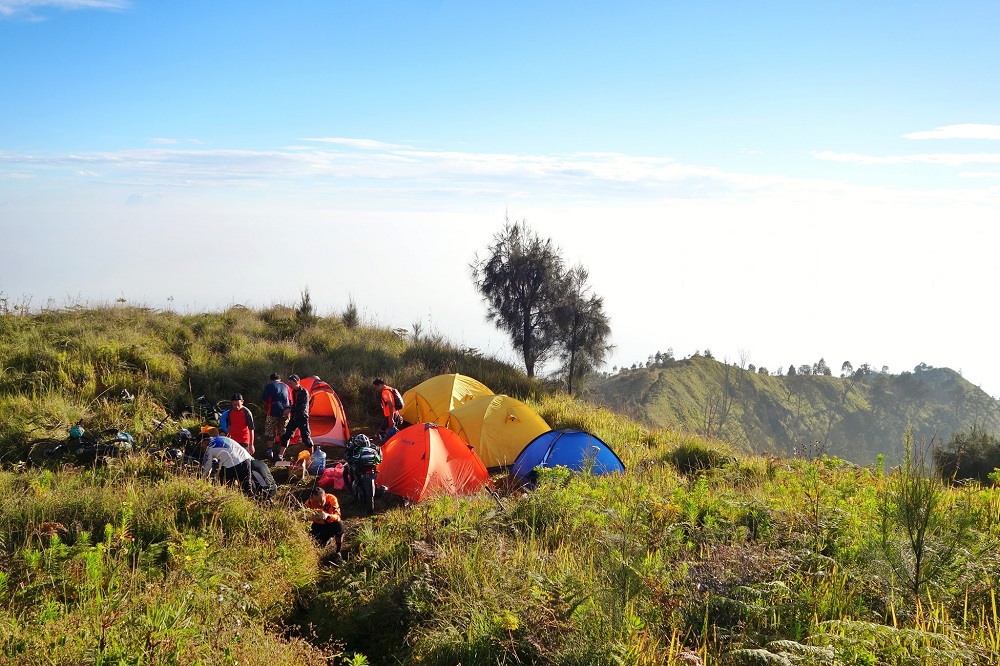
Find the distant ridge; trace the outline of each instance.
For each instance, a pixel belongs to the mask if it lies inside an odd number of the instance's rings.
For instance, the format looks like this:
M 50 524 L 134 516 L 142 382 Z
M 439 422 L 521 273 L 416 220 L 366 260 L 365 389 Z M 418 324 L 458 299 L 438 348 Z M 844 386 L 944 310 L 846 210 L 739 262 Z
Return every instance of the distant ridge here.
M 589 400 L 637 418 L 650 426 L 678 428 L 727 441 L 747 451 L 785 455 L 824 453 L 868 465 L 881 453 L 894 461 L 908 423 L 917 439 L 939 437 L 946 441 L 953 432 L 978 424 L 989 432 L 1000 432 L 1000 404 L 952 369 L 919 365 L 913 371 L 894 374 L 860 370 L 847 377 L 818 374 L 766 375 L 697 355 L 689 359 L 671 360 L 658 366 L 625 371 L 608 378 L 595 379 L 588 388 Z

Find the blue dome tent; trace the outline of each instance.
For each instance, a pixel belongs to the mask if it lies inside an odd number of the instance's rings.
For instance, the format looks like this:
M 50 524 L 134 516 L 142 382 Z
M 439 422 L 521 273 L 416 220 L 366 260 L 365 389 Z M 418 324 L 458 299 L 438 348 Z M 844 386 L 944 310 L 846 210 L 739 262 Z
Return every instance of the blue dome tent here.
M 528 443 L 515 460 L 512 470 L 512 476 L 526 480 L 536 467 L 546 467 L 565 466 L 571 470 L 580 471 L 590 469 L 593 474 L 606 474 L 626 471 L 623 463 L 607 444 L 597 437 L 587 432 L 573 429 L 548 430 Z

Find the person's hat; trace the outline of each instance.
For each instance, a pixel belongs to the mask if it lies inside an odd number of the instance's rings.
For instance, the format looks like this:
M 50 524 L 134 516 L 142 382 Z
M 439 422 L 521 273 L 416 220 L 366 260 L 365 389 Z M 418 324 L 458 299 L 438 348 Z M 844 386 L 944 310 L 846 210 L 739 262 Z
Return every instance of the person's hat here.
M 294 374 L 289 375 L 288 380 L 294 382 L 299 381 L 299 379 L 300 379 L 298 375 L 293 373 Z
M 231 401 L 235 401 L 239 400 L 241 401 L 244 399 L 241 393 L 234 393 L 231 397 Z

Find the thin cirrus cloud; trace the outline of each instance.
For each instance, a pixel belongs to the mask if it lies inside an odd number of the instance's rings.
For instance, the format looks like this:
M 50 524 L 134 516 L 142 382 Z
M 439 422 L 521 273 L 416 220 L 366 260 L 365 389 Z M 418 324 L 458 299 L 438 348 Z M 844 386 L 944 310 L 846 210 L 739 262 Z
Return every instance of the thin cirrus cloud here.
M 1000 164 L 1000 153 L 950 153 L 876 156 L 860 154 L 855 152 L 838 152 L 826 150 L 811 153 L 816 159 L 835 162 L 878 165 L 923 164 L 932 164 L 950 166 L 960 166 L 966 164 Z
M 932 130 L 914 132 L 903 135 L 903 138 L 914 140 L 947 139 L 967 139 L 1000 140 L 1000 125 L 990 124 L 956 124 L 938 127 Z
M 924 153 L 900 155 L 871 155 L 854 152 L 841 152 L 826 150 L 812 152 L 814 159 L 843 163 L 869 165 L 901 165 L 922 164 L 955 167 L 972 164 L 991 165 L 1000 163 L 1000 153 L 984 152 L 954 153 Z M 921 131 L 904 134 L 903 138 L 914 140 L 969 139 L 978 140 L 1000 140 L 1000 125 L 990 124 L 955 124 L 937 127 L 931 130 Z M 967 178 L 969 174 L 959 174 Z M 980 177 L 985 174 L 975 174 Z
M 747 202 L 758 200 L 808 202 L 824 195 L 870 201 L 950 201 L 960 194 L 950 189 L 910 190 L 856 185 L 844 180 L 828 180 L 779 174 L 745 173 L 682 163 L 670 157 L 616 153 L 528 154 L 471 152 L 422 149 L 366 139 L 324 138 L 298 140 L 300 144 L 272 150 L 199 149 L 166 145 L 133 150 L 43 154 L 0 153 L 0 192 L 29 178 L 38 185 L 79 188 L 84 181 L 89 189 L 108 187 L 162 193 L 168 190 L 216 190 L 224 193 L 242 189 L 324 197 L 358 206 L 457 206 L 473 197 L 492 200 L 533 199 L 584 205 L 684 200 Z M 877 157 L 828 151 L 814 154 L 819 159 L 866 164 L 903 164 L 915 161 L 953 164 L 1000 163 L 1000 154 L 935 156 Z M 988 186 L 960 192 L 963 201 L 974 197 L 995 206 L 1000 192 Z M 151 203 L 145 199 L 129 201 L 130 205 Z
M 35 16 L 38 10 L 49 9 L 77 10 L 88 9 L 126 9 L 130 4 L 129 0 L 0 0 L 0 17 L 11 17 L 22 15 Z
M 507 192 L 514 190 L 555 191 L 580 198 L 596 194 L 698 196 L 771 186 L 778 182 L 774 177 L 727 173 L 718 169 L 681 164 L 668 157 L 635 156 L 615 153 L 580 153 L 565 155 L 536 155 L 423 150 L 371 140 L 333 138 L 300 140 L 317 145 L 297 145 L 278 150 L 204 150 L 163 147 L 120 151 L 32 155 L 0 152 L 0 180 L 5 173 L 30 171 L 39 176 L 59 177 L 63 172 L 100 172 L 109 183 L 143 186 L 214 186 L 221 183 L 260 186 L 290 185 L 321 190 L 356 187 L 429 191 Z

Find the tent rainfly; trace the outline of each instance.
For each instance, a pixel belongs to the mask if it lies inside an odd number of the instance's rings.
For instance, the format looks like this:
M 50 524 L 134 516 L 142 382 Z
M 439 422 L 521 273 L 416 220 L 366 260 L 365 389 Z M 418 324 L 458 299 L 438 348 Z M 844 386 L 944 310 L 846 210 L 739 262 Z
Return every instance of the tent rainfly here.
M 450 411 L 445 425 L 457 434 L 473 448 L 488 468 L 513 464 L 519 452 L 535 437 L 550 429 L 547 423 L 523 402 L 506 395 L 490 395 L 477 398 Z
M 516 458 L 511 472 L 512 476 L 526 480 L 536 467 L 548 468 L 558 466 L 563 466 L 576 471 L 588 470 L 594 474 L 624 473 L 625 466 L 611 448 L 598 437 L 587 432 L 573 429 L 559 429 L 546 432 L 533 439 Z
M 403 396 L 404 408 L 401 413 L 405 422 L 413 424 L 427 422 L 444 424 L 449 411 L 476 398 L 486 395 L 493 395 L 493 391 L 477 380 L 460 374 L 443 374 L 431 378 L 406 391 Z
M 382 447 L 383 459 L 379 467 L 379 482 L 387 487 L 390 492 L 417 502 L 435 493 L 470 494 L 490 485 L 489 476 L 484 465 L 468 444 L 450 430 L 432 423 L 422 423 L 410 426 L 392 436 Z

